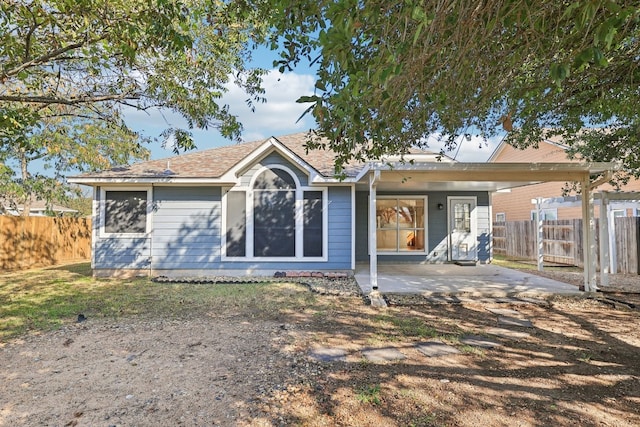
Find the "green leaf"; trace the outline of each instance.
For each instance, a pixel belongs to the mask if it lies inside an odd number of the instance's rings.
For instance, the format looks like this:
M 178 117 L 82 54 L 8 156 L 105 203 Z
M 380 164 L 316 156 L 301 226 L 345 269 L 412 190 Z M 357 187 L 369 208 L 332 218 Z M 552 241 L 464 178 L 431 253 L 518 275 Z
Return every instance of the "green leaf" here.
M 313 96 L 301 96 L 295 101 L 298 103 L 305 103 L 316 102 L 322 99 L 320 97 L 316 95 L 311 95 Z

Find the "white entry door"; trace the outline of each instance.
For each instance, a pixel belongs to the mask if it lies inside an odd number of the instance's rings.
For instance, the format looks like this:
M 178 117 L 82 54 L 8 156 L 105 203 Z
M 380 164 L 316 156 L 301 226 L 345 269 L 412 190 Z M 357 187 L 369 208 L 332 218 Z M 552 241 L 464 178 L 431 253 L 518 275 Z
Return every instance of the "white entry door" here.
M 449 200 L 448 212 L 449 236 L 449 253 L 451 261 L 477 261 L 477 240 L 475 211 L 476 207 L 476 199 L 468 197 L 451 197 Z

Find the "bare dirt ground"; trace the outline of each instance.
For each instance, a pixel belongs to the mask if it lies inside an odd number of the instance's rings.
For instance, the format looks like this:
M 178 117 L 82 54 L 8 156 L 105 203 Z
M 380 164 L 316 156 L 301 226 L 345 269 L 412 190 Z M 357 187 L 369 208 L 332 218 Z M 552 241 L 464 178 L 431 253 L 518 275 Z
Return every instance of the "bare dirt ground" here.
M 555 298 L 543 304 L 491 301 L 444 304 L 416 301 L 383 309 L 366 306 L 360 297 L 317 296 L 319 303 L 297 312 L 285 312 L 259 316 L 239 309 L 221 314 L 212 306 L 210 314 L 171 320 L 128 318 L 117 322 L 91 318 L 53 332 L 26 336 L 0 346 L 0 426 L 421 426 L 640 426 L 640 311 L 629 306 L 604 303 L 596 299 Z M 461 353 L 438 357 L 425 357 L 414 344 L 438 339 L 458 349 Z M 392 347 L 404 353 L 406 360 L 376 363 L 364 359 L 362 349 Z M 498 318 L 489 308 L 511 309 L 532 322 L 534 328 L 498 325 Z M 324 346 L 346 350 L 345 361 L 321 362 L 309 358 L 310 351 Z M 466 333 L 491 337 L 498 345 L 493 348 L 478 348 L 462 344 L 458 339 Z M 518 336 L 501 337 L 490 334 L 498 327 Z

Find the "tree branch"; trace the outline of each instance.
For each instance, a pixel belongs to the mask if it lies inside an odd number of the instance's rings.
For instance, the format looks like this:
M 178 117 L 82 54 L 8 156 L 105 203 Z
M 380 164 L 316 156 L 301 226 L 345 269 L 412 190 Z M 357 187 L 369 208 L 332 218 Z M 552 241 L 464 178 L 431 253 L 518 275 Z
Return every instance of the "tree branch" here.
M 30 67 L 44 63 L 65 53 L 83 46 L 87 44 L 92 44 L 105 39 L 107 34 L 101 36 L 93 39 L 87 39 L 86 36 L 84 41 L 74 43 L 55 50 L 47 54 L 23 63 L 12 69 L 5 72 L 0 76 L 0 80 L 4 81 L 8 78 L 16 75 L 22 71 Z
M 32 96 L 26 95 L 22 96 L 14 95 L 0 95 L 0 101 L 13 102 L 17 102 L 52 105 L 57 104 L 74 106 L 74 105 L 95 103 L 109 101 L 137 100 L 143 97 L 139 94 L 112 94 L 114 95 L 91 96 L 75 97 L 65 98 L 41 96 Z

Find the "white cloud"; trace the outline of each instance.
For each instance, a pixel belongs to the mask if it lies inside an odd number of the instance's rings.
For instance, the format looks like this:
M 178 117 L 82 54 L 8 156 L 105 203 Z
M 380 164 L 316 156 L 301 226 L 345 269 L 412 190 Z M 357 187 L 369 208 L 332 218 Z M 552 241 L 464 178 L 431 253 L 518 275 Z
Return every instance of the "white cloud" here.
M 490 138 L 485 138 L 470 133 L 466 138 L 463 134 L 456 139 L 456 148 L 450 151 L 445 151 L 445 154 L 461 162 L 485 162 L 490 156 L 498 145 L 502 140 L 504 136 L 500 135 Z M 444 139 L 438 134 L 433 134 L 427 140 L 428 148 L 433 151 L 440 151 L 445 145 Z
M 268 137 L 303 131 L 315 126 L 311 116 L 306 116 L 301 120 L 296 122 L 309 104 L 300 104 L 295 101 L 301 96 L 312 95 L 315 81 L 313 75 L 292 73 L 282 74 L 272 69 L 263 79 L 263 85 L 265 92 L 266 103 L 254 103 L 255 110 L 253 113 L 246 104 L 247 95 L 234 85 L 222 99 L 223 103 L 230 105 L 231 113 L 237 115 L 244 128 L 243 139 L 247 141 Z
M 300 96 L 312 94 L 315 81 L 313 75 L 292 73 L 282 74 L 272 69 L 263 79 L 266 103 L 254 103 L 255 111 L 251 111 L 246 102 L 248 95 L 232 83 L 229 84 L 229 90 L 219 102 L 223 105 L 229 105 L 231 113 L 237 116 L 244 128 L 242 135 L 243 141 L 251 141 L 269 137 L 304 131 L 315 126 L 311 116 L 306 116 L 300 121 L 296 122 L 308 105 L 295 102 Z M 181 116 L 167 111 L 152 110 L 147 112 L 130 109 L 125 112 L 126 122 L 135 130 L 149 137 L 157 137 L 164 130 L 171 127 L 186 127 L 187 123 Z M 215 130 L 192 130 L 198 149 L 204 149 L 232 143 L 223 137 Z M 151 148 L 153 158 L 165 157 L 172 155 L 171 151 L 162 149 L 159 144 L 153 144 Z

